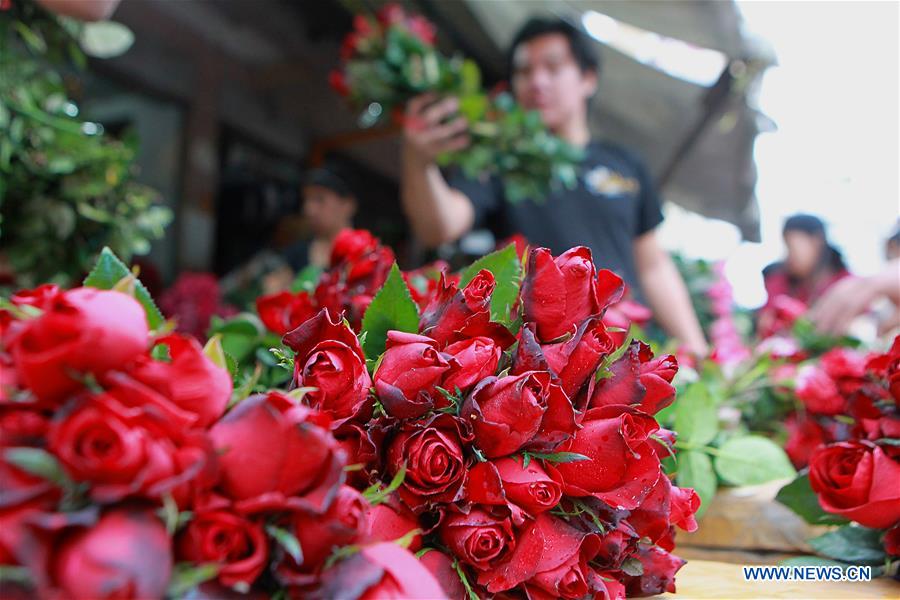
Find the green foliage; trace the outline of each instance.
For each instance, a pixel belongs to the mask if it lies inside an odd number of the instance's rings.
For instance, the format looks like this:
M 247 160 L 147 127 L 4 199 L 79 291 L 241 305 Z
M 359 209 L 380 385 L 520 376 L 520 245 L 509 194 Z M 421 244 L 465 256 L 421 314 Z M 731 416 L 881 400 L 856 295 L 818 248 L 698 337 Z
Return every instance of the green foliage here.
M 717 489 L 717 480 L 710 457 L 701 451 L 689 450 L 677 454 L 677 469 L 676 481 L 678 486 L 694 488 L 701 500 L 701 505 L 697 513 L 698 518 L 705 512 Z
M 808 474 L 799 476 L 780 490 L 776 496 L 776 500 L 789 508 L 799 515 L 808 523 L 815 525 L 846 524 L 847 520 L 838 516 L 827 513 L 822 509 L 817 496 L 810 486 Z
M 157 193 L 134 182 L 135 143 L 114 141 L 103 136 L 98 125 L 77 118 L 77 107 L 68 99 L 62 76 L 51 65 L 68 59 L 82 65 L 85 59 L 77 43 L 84 26 L 55 17 L 30 2 L 14 2 L 10 9 L 0 12 L 0 215 L 0 248 L 16 275 L 16 285 L 28 287 L 47 281 L 67 285 L 87 270 L 105 245 L 127 262 L 134 255 L 149 252 L 151 240 L 161 237 L 172 216 L 167 208 L 156 205 Z
M 771 440 L 760 436 L 748 435 L 730 438 L 719 448 L 714 461 L 716 471 L 723 480 L 733 485 L 755 485 L 781 478 L 794 477 L 796 473 L 783 449 Z
M 853 525 L 848 525 L 809 540 L 809 544 L 817 553 L 829 558 L 840 560 L 851 564 L 878 565 L 884 562 L 886 556 L 883 545 L 880 541 L 881 531 Z
M 715 402 L 708 392 L 703 382 L 698 382 L 686 388 L 684 392 L 678 395 L 675 405 L 675 429 L 678 433 L 679 439 L 686 445 L 692 447 L 700 447 L 712 442 L 718 432 L 718 421 Z
M 510 244 L 504 248 L 486 255 L 474 262 L 463 270 L 460 277 L 459 289 L 463 288 L 482 270 L 488 270 L 494 275 L 496 286 L 491 299 L 491 320 L 509 325 L 514 317 L 511 310 L 518 296 L 522 275 L 522 265 L 516 253 L 515 244 Z
M 414 333 L 418 331 L 418 324 L 419 318 L 417 306 L 412 299 L 398 267 L 395 262 L 383 286 L 375 296 L 365 312 L 362 323 L 363 347 L 367 359 L 374 359 L 384 352 L 388 330 L 395 330 Z

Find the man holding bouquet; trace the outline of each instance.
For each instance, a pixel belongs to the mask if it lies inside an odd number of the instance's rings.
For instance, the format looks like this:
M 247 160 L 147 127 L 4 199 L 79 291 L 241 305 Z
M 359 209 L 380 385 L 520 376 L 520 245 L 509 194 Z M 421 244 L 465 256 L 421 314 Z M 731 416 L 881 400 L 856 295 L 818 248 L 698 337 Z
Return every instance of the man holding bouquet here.
M 498 239 L 520 232 L 532 245 L 550 248 L 556 255 L 577 244 L 591 248 L 595 262 L 620 274 L 638 298 L 650 304 L 657 322 L 688 351 L 702 357 L 709 351 L 684 284 L 669 255 L 659 246 L 654 230 L 663 219 L 658 196 L 644 165 L 626 150 L 592 139 L 588 123 L 589 103 L 597 88 L 600 62 L 591 41 L 578 28 L 562 20 L 532 19 L 516 34 L 508 53 L 509 80 L 516 100 L 526 109 L 539 111 L 548 128 L 565 141 L 584 150 L 577 188 L 552 192 L 542 201 L 528 200 L 513 204 L 503 198 L 503 186 L 495 179 L 472 181 L 457 174 L 446 177 L 434 161 L 439 154 L 464 148 L 468 143 L 466 119 L 457 115 L 457 98 L 440 99 L 427 93 L 410 101 L 405 119 L 401 193 L 404 208 L 418 238 L 432 247 L 455 240 L 474 228 L 489 227 Z

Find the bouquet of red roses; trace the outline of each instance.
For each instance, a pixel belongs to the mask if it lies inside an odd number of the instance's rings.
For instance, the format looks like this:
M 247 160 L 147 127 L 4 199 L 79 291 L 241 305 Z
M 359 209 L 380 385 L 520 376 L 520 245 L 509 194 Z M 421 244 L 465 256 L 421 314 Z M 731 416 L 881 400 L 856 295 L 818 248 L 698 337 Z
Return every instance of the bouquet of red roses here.
M 203 349 L 193 337 L 151 330 L 148 323 L 161 324 L 158 313 L 141 305 L 148 298 L 124 266 L 106 252 L 87 282 L 111 289 L 83 287 L 65 291 L 50 285 L 16 293 L 0 311 L 0 581 L 4 597 L 101 598 L 221 597 L 231 594 L 333 595 L 336 586 L 377 597 L 439 597 L 443 592 L 426 567 L 407 550 L 370 529 L 369 505 L 359 492 L 345 484 L 346 453 L 332 434 L 332 418 L 302 403 L 303 390 L 249 394 L 234 389 L 217 336 Z M 350 559 L 356 575 L 336 582 L 324 564 L 343 543 L 367 541 Z M 348 569 L 335 553 L 333 570 Z
M 461 114 L 469 123 L 470 145 L 465 149 L 440 157 L 441 164 L 458 164 L 470 179 L 485 174 L 497 174 L 504 185 L 507 199 L 514 203 L 529 198 L 541 201 L 550 189 L 561 185 L 571 188 L 577 183 L 575 168 L 583 152 L 548 132 L 538 112 L 527 112 L 517 105 L 509 94 L 490 96 L 481 89 L 481 76 L 476 63 L 456 57 L 447 58 L 435 48 L 436 33 L 433 25 L 421 16 L 407 14 L 400 5 L 392 3 L 384 6 L 373 19 L 358 14 L 354 21 L 354 30 L 346 36 L 341 51 L 342 68 L 331 73 L 331 86 L 355 105 L 364 109 L 360 121 L 366 127 L 388 116 L 400 121 L 406 104 L 412 97 L 428 92 L 459 97 Z
M 854 564 L 872 565 L 874 570 L 896 575 L 900 559 L 900 339 L 898 335 L 888 353 L 865 355 L 845 348 L 834 349 L 821 356 L 817 364 L 804 365 L 798 373 L 795 392 L 801 408 L 788 424 L 790 436 L 785 448 L 796 465 L 809 467 L 796 480 L 781 490 L 778 499 L 813 524 L 839 524 L 844 526 L 809 541 L 814 550 L 829 558 Z

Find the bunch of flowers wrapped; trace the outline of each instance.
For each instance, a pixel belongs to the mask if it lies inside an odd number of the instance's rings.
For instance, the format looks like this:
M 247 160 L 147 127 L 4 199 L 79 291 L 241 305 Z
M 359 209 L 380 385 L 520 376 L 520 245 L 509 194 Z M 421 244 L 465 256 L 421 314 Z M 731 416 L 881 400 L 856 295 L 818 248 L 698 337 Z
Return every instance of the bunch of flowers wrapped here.
M 334 583 L 377 597 L 440 597 L 442 591 L 425 566 L 398 544 L 381 542 L 369 529 L 368 504 L 359 492 L 344 484 L 346 454 L 332 434 L 330 417 L 301 403 L 302 392 L 273 391 L 247 396 L 234 389 L 216 338 L 203 349 L 193 337 L 150 331 L 144 307 L 129 292 L 83 287 L 66 291 L 47 285 L 14 295 L 0 312 L 0 579 L 4 597 L 103 598 L 219 597 L 252 591 L 270 595 L 282 591 L 298 597 L 333 597 Z M 346 541 L 366 539 L 368 544 L 353 556 L 354 579 L 338 579 L 323 563 Z M 348 569 L 335 556 L 329 564 L 333 571 Z
M 480 72 L 474 62 L 457 57 L 447 58 L 435 48 L 436 33 L 432 24 L 419 15 L 408 15 L 399 4 L 387 4 L 372 19 L 358 14 L 354 21 L 354 30 L 347 35 L 341 50 L 342 68 L 331 73 L 330 81 L 334 89 L 364 111 L 360 120 L 363 125 L 371 125 L 388 116 L 400 121 L 406 104 L 413 97 L 427 92 L 459 98 L 461 115 L 469 122 L 470 145 L 466 149 L 448 154 L 439 160 L 444 164 L 457 164 L 471 178 L 486 174 L 499 174 L 509 201 L 514 202 L 529 198 L 541 201 L 550 189 L 562 185 L 570 188 L 577 184 L 575 168 L 582 155 L 581 151 L 548 132 L 538 112 L 526 112 L 506 93 L 490 96 L 481 89 Z
M 874 566 L 895 575 L 900 559 L 900 340 L 898 336 L 887 353 L 866 355 L 839 347 L 821 356 L 817 363 L 805 365 L 798 372 L 795 393 L 801 407 L 789 424 L 790 437 L 785 448 L 796 465 L 808 467 L 796 480 L 781 490 L 778 498 L 813 524 L 844 524 L 841 528 L 809 541 L 816 551 L 830 558 Z

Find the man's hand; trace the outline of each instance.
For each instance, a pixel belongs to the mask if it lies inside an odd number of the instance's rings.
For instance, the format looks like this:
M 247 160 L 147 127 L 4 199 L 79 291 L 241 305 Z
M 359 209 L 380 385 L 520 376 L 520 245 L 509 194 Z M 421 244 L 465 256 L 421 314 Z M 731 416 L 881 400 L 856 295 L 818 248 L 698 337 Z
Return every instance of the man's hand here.
M 816 302 L 807 315 L 816 325 L 817 329 L 823 333 L 838 335 L 846 333 L 854 319 L 868 310 L 873 301 L 882 296 L 888 297 L 896 305 L 900 305 L 900 260 L 894 260 L 883 271 L 870 277 L 848 277 L 836 283 Z
M 465 118 L 460 116 L 451 119 L 457 112 L 459 105 L 458 100 L 452 97 L 438 100 L 436 95 L 430 93 L 418 96 L 408 103 L 403 125 L 404 149 L 404 160 L 413 160 L 420 164 L 432 163 L 439 154 L 462 149 L 469 144 L 469 138 L 466 132 L 468 124 Z

